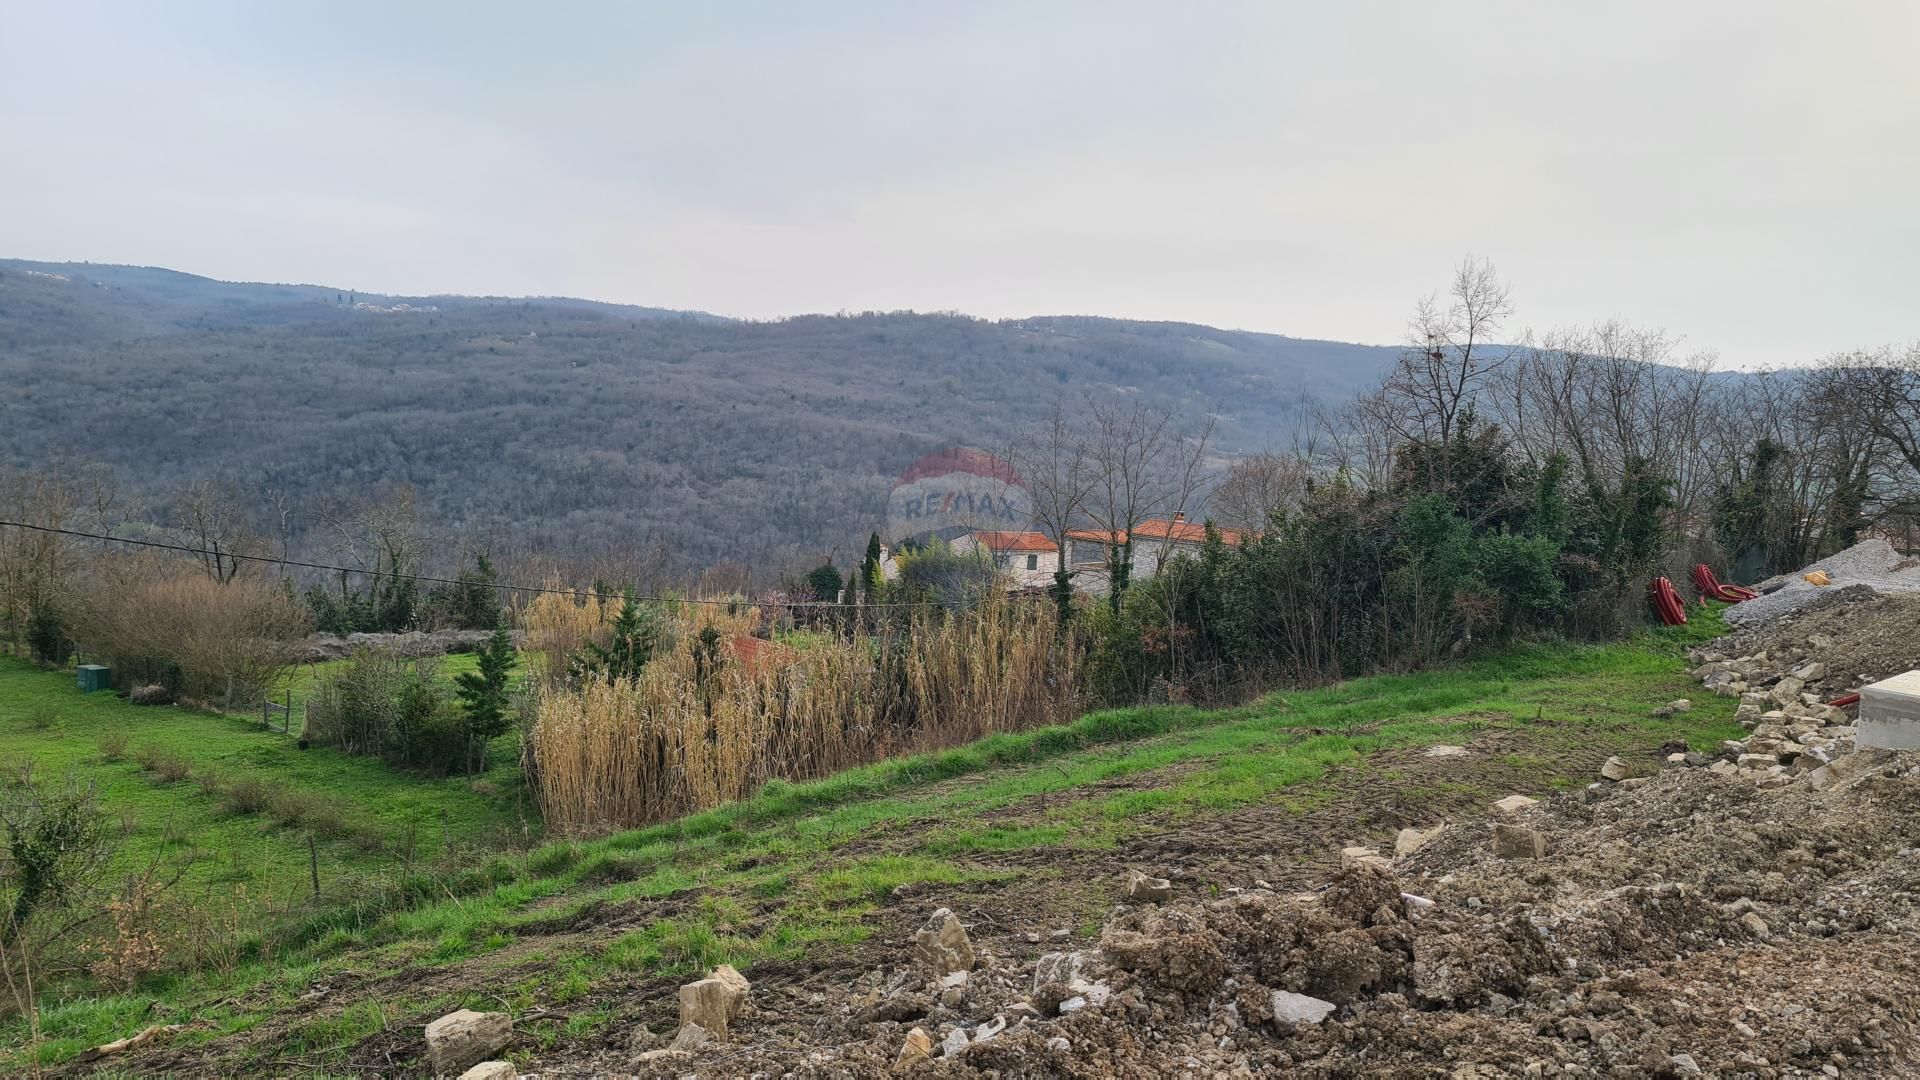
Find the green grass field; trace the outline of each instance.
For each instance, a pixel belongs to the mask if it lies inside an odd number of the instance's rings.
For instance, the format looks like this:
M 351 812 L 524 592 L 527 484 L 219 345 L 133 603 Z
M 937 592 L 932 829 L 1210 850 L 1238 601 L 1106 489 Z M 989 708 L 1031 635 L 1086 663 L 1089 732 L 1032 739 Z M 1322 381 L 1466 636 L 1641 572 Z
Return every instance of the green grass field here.
M 38 1059 L 51 1062 L 136 1030 L 157 999 L 201 1019 L 178 1044 L 210 1043 L 206 1068 L 246 1071 L 280 1055 L 316 1063 L 352 1064 L 354 1048 L 455 1007 L 569 1008 L 566 1020 L 531 1024 L 522 1053 L 547 1054 L 632 1017 L 634 980 L 682 975 L 724 960 L 742 967 L 854 949 L 892 915 L 898 891 L 937 887 L 942 897 L 989 889 L 1043 924 L 1091 928 L 1112 898 L 1111 867 L 1151 838 L 1255 812 L 1282 862 L 1310 867 L 1328 856 L 1324 843 L 1287 839 L 1289 822 L 1313 823 L 1341 798 L 1362 807 L 1375 791 L 1439 813 L 1477 806 L 1516 789 L 1539 794 L 1592 780 L 1596 755 L 1624 751 L 1654 769 L 1660 742 L 1679 736 L 1707 746 L 1737 732 L 1730 700 L 1702 696 L 1684 673 L 1680 651 L 1722 629 L 1710 615 L 1609 647 L 1537 646 L 1454 668 L 1273 695 L 1234 709 L 1144 708 L 1098 712 L 1061 727 L 991 737 L 962 748 L 859 768 L 814 783 L 772 783 L 754 798 L 666 824 L 587 841 L 561 840 L 365 903 L 305 906 L 270 958 L 158 980 L 137 992 L 48 1005 Z M 300 783 L 329 784 L 371 804 L 364 812 L 395 824 L 445 806 L 470 834 L 499 823 L 500 808 L 461 781 L 426 782 L 336 755 L 301 754 L 235 720 L 171 712 L 186 742 L 241 761 L 269 762 Z M 57 743 L 85 762 L 80 727 L 127 721 L 125 706 L 82 700 L 50 677 L 13 665 L 0 671 L 0 749 Z M 1480 771 L 1452 780 L 1419 775 L 1417 748 L 1440 742 L 1497 746 Z M 195 794 L 155 788 L 123 766 L 86 766 L 113 778 L 118 804 L 152 815 Z M 60 736 L 25 729 L 18 702 L 54 698 L 73 711 Z M 286 840 L 203 809 L 195 820 L 269 848 Z M 22 1026 L 0 1026 L 0 1068 L 24 1065 Z M 353 972 L 361 989 L 304 1009 L 300 995 L 342 979 Z M 1651 708 L 1680 695 L 1696 699 L 1693 711 L 1657 720 Z M 1392 835 L 1383 823 L 1356 815 L 1352 833 Z
M 167 898 L 171 904 L 193 907 L 231 927 L 258 931 L 313 902 L 307 828 L 279 826 L 267 813 L 237 813 L 200 778 L 258 779 L 274 791 L 304 792 L 332 809 L 344 827 L 315 841 L 323 895 L 350 896 L 370 883 L 389 880 L 411 863 L 432 863 L 449 846 L 491 845 L 520 828 L 532 810 L 524 805 L 515 736 L 504 736 L 490 751 L 490 768 L 477 778 L 428 779 L 326 748 L 298 749 L 292 736 L 264 728 L 259 719 L 166 706 L 133 706 L 110 693 L 80 694 L 70 674 L 43 671 L 13 657 L 0 657 L 0 763 L 45 781 L 73 774 L 96 786 L 100 801 L 122 830 L 116 869 L 180 877 Z M 189 778 L 167 781 L 142 768 L 139 759 L 152 749 L 176 757 L 192 769 Z M 298 735 L 302 694 L 317 672 L 302 668 L 290 682 L 296 693 L 293 728 Z M 125 744 L 111 761 L 108 747 Z

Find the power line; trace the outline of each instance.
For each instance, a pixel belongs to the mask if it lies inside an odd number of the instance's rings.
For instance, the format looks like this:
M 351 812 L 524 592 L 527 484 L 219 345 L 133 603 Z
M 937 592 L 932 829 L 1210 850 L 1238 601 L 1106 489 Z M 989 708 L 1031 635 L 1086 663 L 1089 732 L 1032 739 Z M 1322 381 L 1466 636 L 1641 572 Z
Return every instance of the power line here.
M 468 587 L 484 587 L 514 592 L 574 597 L 589 596 L 602 600 L 627 598 L 627 593 L 605 593 L 574 589 L 527 586 L 399 573 L 229 552 L 191 546 L 78 531 L 4 520 L 0 520 L 0 527 L 10 527 L 43 533 L 213 557 L 348 574 L 362 574 L 374 579 L 383 578 Z M 787 601 L 774 606 L 792 608 L 905 608 L 933 606 L 927 601 L 877 603 L 861 605 L 829 601 Z M 752 601 L 642 595 L 632 595 L 633 600 L 666 603 L 684 603 L 723 606 L 752 605 Z

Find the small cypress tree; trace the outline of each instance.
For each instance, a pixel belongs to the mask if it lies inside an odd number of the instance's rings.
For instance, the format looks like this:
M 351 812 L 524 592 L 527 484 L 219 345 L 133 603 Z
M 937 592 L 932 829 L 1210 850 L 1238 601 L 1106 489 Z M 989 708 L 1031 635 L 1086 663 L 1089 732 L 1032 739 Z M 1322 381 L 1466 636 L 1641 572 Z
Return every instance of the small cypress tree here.
M 882 546 L 877 531 L 871 533 L 862 563 L 859 584 L 869 603 L 874 602 L 881 575 L 880 567 L 882 554 Z
M 496 626 L 486 648 L 478 654 L 477 671 L 459 673 L 455 678 L 455 691 L 464 709 L 465 734 L 471 756 L 469 772 L 483 771 L 486 743 L 508 730 L 508 688 L 510 676 L 517 660 L 509 633 L 504 626 Z

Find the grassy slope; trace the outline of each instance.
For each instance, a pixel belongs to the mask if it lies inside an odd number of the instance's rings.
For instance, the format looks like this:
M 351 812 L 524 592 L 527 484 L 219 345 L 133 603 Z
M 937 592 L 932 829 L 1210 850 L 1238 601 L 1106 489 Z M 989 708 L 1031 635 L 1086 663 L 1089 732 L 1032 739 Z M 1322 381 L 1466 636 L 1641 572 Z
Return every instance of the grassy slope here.
M 1502 780 L 1539 792 L 1589 781 L 1595 749 L 1647 749 L 1674 735 L 1711 743 L 1732 733 L 1731 703 L 1713 697 L 1671 720 L 1650 718 L 1650 707 L 1697 689 L 1682 673 L 1679 649 L 1718 630 L 1718 619 L 1615 646 L 1535 648 L 1457 668 L 1416 675 L 1369 678 L 1226 710 L 1134 709 L 1093 714 L 1065 727 L 993 737 L 960 749 L 861 768 L 813 784 L 773 784 L 753 799 L 678 821 L 589 842 L 558 842 L 465 879 L 463 895 L 408 909 L 321 914 L 295 947 L 264 963 L 48 1010 L 41 1060 L 64 1060 L 82 1047 L 135 1031 L 156 997 L 206 1022 L 181 1041 L 248 1032 L 213 1049 L 226 1069 L 291 1055 L 309 1062 L 341 1061 L 358 1045 L 458 1005 L 568 1008 L 568 1020 L 529 1025 L 532 1057 L 586 1039 L 617 1020 L 635 979 L 681 975 L 724 960 L 741 966 L 851 947 L 873 932 L 895 888 L 934 883 L 951 892 L 1025 876 L 1042 880 L 1034 902 L 1054 924 L 1090 927 L 1111 898 L 1112 885 L 1063 870 L 1078 860 L 1236 813 L 1306 814 L 1344 778 L 1391 784 L 1393 772 L 1373 765 L 1380 751 L 1497 736 L 1504 747 Z M 301 993 L 365 978 L 367 996 L 336 995 L 326 1009 L 300 1006 Z M 1431 791 L 1433 798 L 1485 800 L 1506 790 Z M 20 1041 L 18 1027 L 0 1030 L 0 1040 Z
M 435 858 L 444 838 L 456 845 L 486 842 L 499 830 L 517 828 L 518 765 L 510 736 L 492 750 L 492 766 L 478 786 L 472 779 L 427 780 L 396 771 L 379 762 L 320 748 L 300 751 L 291 738 L 247 719 L 173 707 L 135 707 L 108 693 L 80 695 L 68 674 L 44 672 L 11 657 L 0 657 L 0 760 L 11 769 L 29 766 L 43 780 L 72 772 L 96 784 L 102 803 L 121 823 L 120 867 L 130 872 L 156 864 L 169 876 L 173 867 L 187 867 L 171 898 L 246 929 L 267 924 L 276 910 L 304 903 L 311 891 L 306 833 L 297 828 L 277 828 L 264 815 L 228 813 L 219 798 L 191 779 L 166 783 L 143 771 L 134 758 L 142 747 L 156 747 L 188 759 L 197 775 L 207 771 L 230 778 L 257 776 L 277 787 L 313 792 L 341 811 L 352 834 L 318 843 L 322 888 L 341 896 L 394 874 L 398 853 L 412 840 L 415 859 Z M 125 733 L 128 749 L 118 761 L 102 761 L 102 743 L 116 732 Z M 370 851 L 362 838 L 384 840 L 386 851 Z

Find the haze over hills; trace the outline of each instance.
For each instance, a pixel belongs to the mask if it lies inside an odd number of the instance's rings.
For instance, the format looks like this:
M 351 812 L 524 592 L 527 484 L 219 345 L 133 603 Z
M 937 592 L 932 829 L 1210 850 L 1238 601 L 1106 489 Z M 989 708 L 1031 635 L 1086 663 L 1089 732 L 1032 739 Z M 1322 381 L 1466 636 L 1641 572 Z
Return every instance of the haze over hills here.
M 853 545 L 881 521 L 890 484 L 916 457 L 951 446 L 1004 447 L 1063 394 L 1116 390 L 1218 417 L 1215 444 L 1227 455 L 1286 444 L 1310 400 L 1340 401 L 1376 382 L 1398 350 L 1184 325 L 1085 317 L 1047 317 L 995 322 L 948 314 L 807 315 L 770 323 L 564 298 L 394 297 L 326 286 L 229 283 L 165 269 L 0 260 L 0 377 L 11 390 L 0 402 L 0 463 L 103 460 L 162 511 L 169 491 L 206 476 L 289 493 L 307 525 L 327 501 L 391 482 L 413 483 L 429 518 L 476 544 L 562 550 L 661 539 L 687 567 Z

